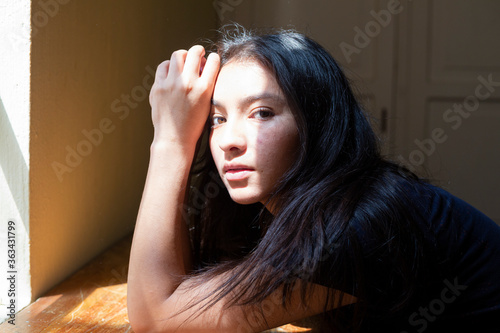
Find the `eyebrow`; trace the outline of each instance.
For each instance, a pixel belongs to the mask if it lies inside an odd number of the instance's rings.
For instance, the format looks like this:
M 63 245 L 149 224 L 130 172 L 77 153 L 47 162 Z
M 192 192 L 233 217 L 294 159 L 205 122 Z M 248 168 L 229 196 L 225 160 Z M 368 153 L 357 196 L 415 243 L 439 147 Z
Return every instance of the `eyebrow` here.
M 282 105 L 286 105 L 286 100 L 281 96 L 276 94 L 268 93 L 263 93 L 261 94 L 249 96 L 243 99 L 242 99 L 241 103 L 245 105 L 249 105 L 257 101 L 264 100 L 272 100 Z M 220 107 L 224 108 L 222 104 L 218 101 L 217 101 L 212 98 L 211 100 L 211 104 L 216 107 Z

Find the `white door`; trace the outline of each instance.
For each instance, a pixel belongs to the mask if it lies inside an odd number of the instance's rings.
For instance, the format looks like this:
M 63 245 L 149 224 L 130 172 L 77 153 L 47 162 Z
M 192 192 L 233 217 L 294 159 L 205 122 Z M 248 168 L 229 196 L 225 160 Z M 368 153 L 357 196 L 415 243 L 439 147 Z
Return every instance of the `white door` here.
M 281 0 L 269 1 L 265 0 L 245 1 L 233 1 L 226 2 L 234 6 L 227 6 L 218 11 L 224 15 L 219 15 L 222 24 L 237 22 L 246 27 L 272 27 L 293 28 L 305 33 L 327 48 L 344 68 L 346 73 L 354 84 L 361 99 L 373 121 L 374 128 L 387 141 L 391 137 L 390 132 L 393 126 L 390 122 L 392 118 L 388 115 L 394 108 L 394 94 L 395 44 L 396 18 L 402 10 L 403 6 L 394 7 L 389 5 L 395 1 L 381 0 L 338 1 L 316 0 Z M 388 142 L 387 147 L 392 145 Z
M 438 1 L 413 1 L 409 10 L 401 14 L 401 28 L 399 32 L 399 70 L 397 94 L 397 121 L 395 127 L 399 158 L 412 168 L 426 172 L 431 180 L 479 209 L 496 221 L 500 223 L 500 125 L 500 1 L 488 0 L 442 0 Z
M 391 153 L 390 158 L 404 163 L 411 169 L 473 205 L 500 224 L 500 177 L 496 174 L 500 169 L 500 79 L 500 0 L 442 0 L 438 1 L 348 0 L 329 1 L 325 0 L 294 0 L 256 1 L 228 0 L 223 23 L 238 22 L 247 27 L 293 27 L 309 35 L 328 48 L 334 56 L 345 68 L 348 75 L 359 89 L 361 98 L 372 116 L 380 120 L 374 122 L 374 126 L 386 141 L 384 152 Z

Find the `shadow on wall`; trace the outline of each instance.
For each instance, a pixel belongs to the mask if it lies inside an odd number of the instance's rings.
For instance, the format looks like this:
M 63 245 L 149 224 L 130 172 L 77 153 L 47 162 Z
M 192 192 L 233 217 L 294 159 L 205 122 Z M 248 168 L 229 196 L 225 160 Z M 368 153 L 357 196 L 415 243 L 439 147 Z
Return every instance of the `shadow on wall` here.
M 28 190 L 25 184 L 29 177 L 29 173 L 27 161 L 25 161 L 11 124 L 0 95 L 0 143 L 0 164 L 11 193 L 11 196 L 15 203 L 18 211 L 22 214 L 26 210 L 23 206 L 23 200 L 26 196 L 24 192 Z M 28 230 L 27 221 L 23 219 L 25 230 Z

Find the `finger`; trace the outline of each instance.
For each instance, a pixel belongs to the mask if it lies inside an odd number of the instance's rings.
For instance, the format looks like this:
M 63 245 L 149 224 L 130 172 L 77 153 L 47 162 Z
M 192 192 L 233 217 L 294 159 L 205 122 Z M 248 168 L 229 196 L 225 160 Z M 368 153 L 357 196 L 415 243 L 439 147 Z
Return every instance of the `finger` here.
M 203 47 L 199 45 L 195 45 L 189 49 L 186 59 L 184 67 L 184 72 L 189 75 L 195 77 L 199 77 L 201 63 L 203 58 L 205 54 L 205 51 Z
M 208 81 L 210 84 L 214 84 L 218 73 L 219 72 L 220 62 L 220 58 L 218 54 L 216 53 L 211 53 L 208 57 L 202 73 L 202 77 L 203 79 Z
M 170 60 L 165 60 L 167 61 L 164 61 L 158 65 L 155 75 L 155 81 L 159 82 L 160 81 L 161 81 L 167 78 L 169 68 Z
M 161 63 L 157 68 L 157 70 L 155 74 L 155 80 L 154 85 L 162 85 L 162 84 L 166 79 L 168 75 L 170 64 L 170 60 L 166 60 Z M 152 106 L 153 104 L 153 93 L 154 91 L 153 86 L 150 92 L 149 97 L 149 101 Z
M 173 76 L 179 76 L 182 72 L 184 68 L 187 54 L 188 54 L 188 51 L 184 50 L 178 50 L 174 52 L 173 51 L 170 61 L 169 70 Z
M 200 77 L 202 73 L 207 60 L 204 56 L 203 58 L 202 56 L 201 61 L 199 73 Z

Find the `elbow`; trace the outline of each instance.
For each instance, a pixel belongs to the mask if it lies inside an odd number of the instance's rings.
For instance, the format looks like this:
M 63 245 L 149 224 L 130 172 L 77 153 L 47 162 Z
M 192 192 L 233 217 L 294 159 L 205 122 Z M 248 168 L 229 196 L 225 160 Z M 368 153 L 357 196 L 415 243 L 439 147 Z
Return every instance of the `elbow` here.
M 174 333 L 172 332 L 179 333 L 183 331 L 162 327 L 159 327 L 146 322 L 134 321 L 130 321 L 130 324 L 132 329 L 134 333 Z
M 138 333 L 146 333 L 161 332 L 158 327 L 155 327 L 155 320 L 146 312 L 136 308 L 132 307 L 129 304 L 128 309 L 128 319 L 133 332 Z
M 128 311 L 128 317 L 130 325 L 134 333 L 142 333 L 151 332 L 153 331 L 151 325 L 145 320 L 139 316 L 134 313 L 134 311 L 129 308 Z
M 138 333 L 167 333 L 174 332 L 179 333 L 179 331 L 174 329 L 169 328 L 171 327 L 169 319 L 159 319 L 159 316 L 154 316 L 151 312 L 145 311 L 135 308 L 128 306 L 128 316 L 129 322 L 133 332 Z
M 127 309 L 128 321 L 134 333 L 147 333 L 166 332 L 158 327 L 162 320 L 158 320 L 158 313 L 153 310 L 161 308 L 156 303 L 146 302 L 143 296 L 144 292 L 142 289 L 139 294 L 136 289 L 131 288 L 132 284 L 129 282 L 128 286 L 127 303 Z
M 149 328 L 147 326 L 140 323 L 138 323 L 135 321 L 130 320 L 130 325 L 134 333 L 142 333 L 151 332 Z
M 169 330 L 161 329 L 156 325 L 153 323 L 146 320 L 134 318 L 135 317 L 129 315 L 129 322 L 132 329 L 134 333 L 168 333 L 171 331 Z

